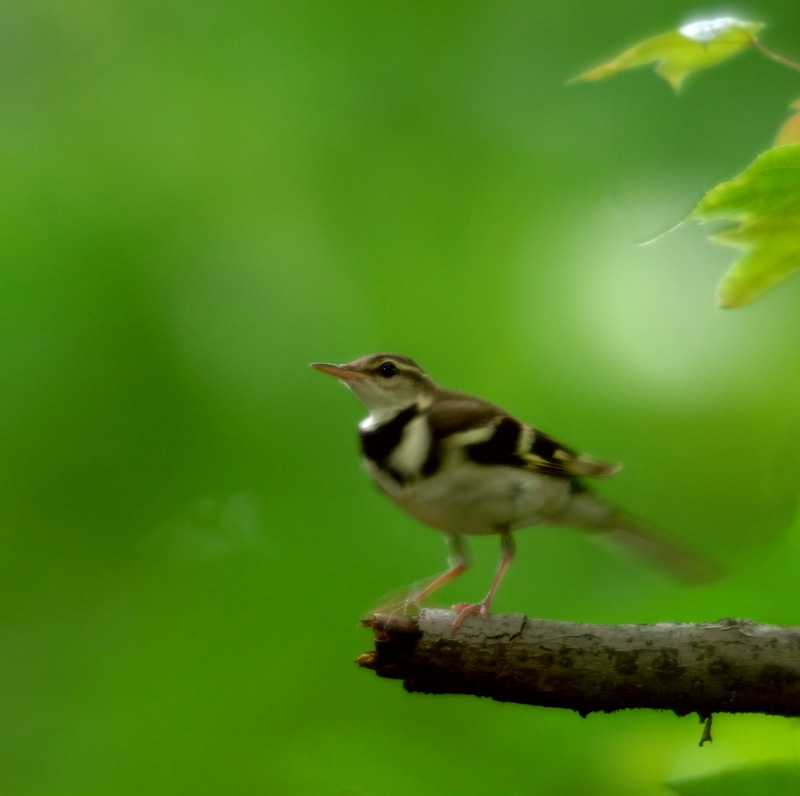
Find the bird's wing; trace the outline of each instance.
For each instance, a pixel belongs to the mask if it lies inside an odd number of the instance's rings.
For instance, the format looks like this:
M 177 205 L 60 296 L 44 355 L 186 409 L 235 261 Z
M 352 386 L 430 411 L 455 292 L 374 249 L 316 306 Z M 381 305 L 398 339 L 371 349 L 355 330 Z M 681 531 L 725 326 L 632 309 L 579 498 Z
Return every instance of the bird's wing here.
M 498 421 L 507 415 L 498 407 L 486 402 L 466 397 L 456 397 L 448 400 L 441 400 L 433 404 L 428 411 L 429 424 L 434 436 L 440 439 L 457 435 L 472 434 L 476 439 L 481 436 L 480 431 L 484 430 L 487 435 Z
M 549 436 L 517 420 L 494 405 L 471 399 L 456 399 L 437 402 L 429 411 L 429 420 L 434 436 L 440 439 L 452 438 L 455 443 L 463 447 L 467 458 L 482 464 L 510 466 L 564 477 L 581 476 L 608 476 L 618 472 L 621 464 L 576 453 Z

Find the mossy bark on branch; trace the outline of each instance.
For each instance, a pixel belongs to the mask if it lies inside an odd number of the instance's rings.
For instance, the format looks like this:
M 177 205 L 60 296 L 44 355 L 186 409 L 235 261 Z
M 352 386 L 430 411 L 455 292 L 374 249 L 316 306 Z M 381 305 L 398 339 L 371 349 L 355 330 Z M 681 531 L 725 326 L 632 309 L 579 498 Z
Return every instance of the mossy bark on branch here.
M 364 623 L 374 628 L 375 650 L 360 656 L 358 663 L 384 677 L 401 679 L 409 692 L 469 694 L 533 705 L 568 708 L 585 715 L 597 711 L 609 712 L 627 708 L 668 709 L 681 716 L 695 712 L 703 717 L 722 712 L 746 712 L 800 717 L 800 628 L 766 625 L 743 619 L 726 619 L 709 623 L 662 623 L 651 625 L 601 625 L 533 619 L 520 614 L 491 614 L 487 622 L 472 616 L 453 634 L 453 611 L 424 609 L 419 616 L 376 615 Z

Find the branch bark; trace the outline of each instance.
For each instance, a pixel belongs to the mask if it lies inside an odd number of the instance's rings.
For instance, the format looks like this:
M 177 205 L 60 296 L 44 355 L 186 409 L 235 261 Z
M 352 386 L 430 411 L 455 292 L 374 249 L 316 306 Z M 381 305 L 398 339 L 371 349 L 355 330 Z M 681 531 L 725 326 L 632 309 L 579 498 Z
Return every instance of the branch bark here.
M 600 625 L 533 619 L 520 614 L 491 614 L 487 622 L 472 616 L 451 636 L 454 612 L 438 609 L 423 609 L 419 616 L 376 615 L 363 623 L 374 628 L 375 650 L 359 657 L 358 663 L 384 677 L 402 679 L 407 692 L 469 694 L 525 704 L 573 709 L 584 716 L 596 711 L 608 712 L 628 708 L 669 709 L 682 716 L 696 711 L 703 719 L 717 712 L 743 712 L 800 717 L 800 628 L 760 624 L 744 619 L 725 619 L 708 624 Z

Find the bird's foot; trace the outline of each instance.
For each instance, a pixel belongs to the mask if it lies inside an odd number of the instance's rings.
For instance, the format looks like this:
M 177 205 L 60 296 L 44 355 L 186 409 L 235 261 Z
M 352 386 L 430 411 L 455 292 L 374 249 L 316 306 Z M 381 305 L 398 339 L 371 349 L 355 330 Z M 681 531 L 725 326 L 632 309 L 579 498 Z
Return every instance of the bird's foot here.
M 483 620 L 488 619 L 489 602 L 484 601 L 477 604 L 472 604 L 462 603 L 452 606 L 452 609 L 457 612 L 457 615 L 452 628 L 453 632 L 458 629 L 466 618 L 473 614 L 479 614 Z

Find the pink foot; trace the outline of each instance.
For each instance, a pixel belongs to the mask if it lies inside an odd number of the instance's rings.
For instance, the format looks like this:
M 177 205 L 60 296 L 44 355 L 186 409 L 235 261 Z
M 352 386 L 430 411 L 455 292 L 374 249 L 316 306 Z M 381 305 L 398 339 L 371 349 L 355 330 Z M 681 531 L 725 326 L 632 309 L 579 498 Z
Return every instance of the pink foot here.
M 453 624 L 453 631 L 459 628 L 465 619 L 472 614 L 479 614 L 484 620 L 488 619 L 488 605 L 484 602 L 476 604 L 471 604 L 463 603 L 452 606 L 452 610 L 459 612 Z

